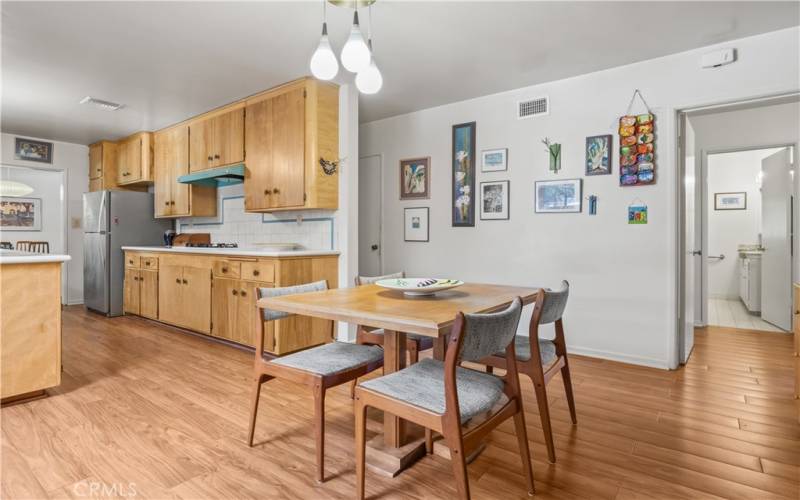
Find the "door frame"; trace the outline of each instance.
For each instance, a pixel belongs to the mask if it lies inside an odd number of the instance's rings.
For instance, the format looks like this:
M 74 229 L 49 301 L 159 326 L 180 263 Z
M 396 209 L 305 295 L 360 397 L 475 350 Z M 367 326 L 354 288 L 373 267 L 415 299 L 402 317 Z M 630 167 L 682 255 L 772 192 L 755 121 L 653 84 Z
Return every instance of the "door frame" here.
M 384 273 L 383 251 L 384 247 L 384 230 L 383 232 L 384 212 L 384 157 L 384 153 L 376 153 L 359 156 L 359 177 L 362 161 L 370 158 L 377 157 L 379 162 L 378 176 L 379 186 L 378 196 L 379 200 L 378 240 L 378 264 L 379 276 Z M 359 203 L 359 212 L 362 208 L 361 203 Z M 360 231 L 359 238 L 360 240 Z
M 732 111 L 738 109 L 753 107 L 761 107 L 797 99 L 800 95 L 800 91 L 794 90 L 786 92 L 780 92 L 731 100 L 727 100 L 704 103 L 695 103 L 676 107 L 671 109 L 670 118 L 673 122 L 671 128 L 676 139 L 670 148 L 676 159 L 674 163 L 676 174 L 673 187 L 676 191 L 672 197 L 675 207 L 673 214 L 675 218 L 672 227 L 674 231 L 672 268 L 674 273 L 672 305 L 674 312 L 671 323 L 674 335 L 668 345 L 668 368 L 673 369 L 680 367 L 679 354 L 684 338 L 681 322 L 684 313 L 682 309 L 684 299 L 682 285 L 685 274 L 685 260 L 681 257 L 686 251 L 684 229 L 680 222 L 684 216 L 684 208 L 681 202 L 685 193 L 685 173 L 682 161 L 677 161 L 683 153 L 685 138 L 680 135 L 680 123 L 681 115 L 706 110 Z M 795 220 L 793 230 L 797 234 L 798 220 Z M 800 151 L 799 142 L 795 147 L 795 152 Z M 797 159 L 793 157 L 793 163 L 798 164 Z M 794 188 L 797 195 L 797 181 Z
M 701 185 L 700 191 L 701 197 L 701 206 L 696 208 L 696 216 L 700 216 L 700 236 L 702 255 L 700 270 L 700 286 L 697 287 L 701 297 L 701 308 L 700 321 L 695 321 L 696 327 L 705 327 L 708 323 L 708 287 L 709 283 L 708 276 L 708 238 L 709 228 L 708 221 L 709 213 L 708 209 L 709 195 L 707 182 L 708 176 L 708 156 L 712 155 L 771 149 L 789 148 L 791 152 L 792 164 L 796 165 L 796 151 L 797 145 L 792 143 L 783 143 L 761 146 L 757 145 L 706 150 L 700 150 L 700 157 L 701 163 L 699 172 Z M 796 268 L 792 253 L 790 257 L 790 267 L 793 277 Z M 793 247 L 793 237 L 796 221 L 792 220 L 792 231 L 788 236 Z

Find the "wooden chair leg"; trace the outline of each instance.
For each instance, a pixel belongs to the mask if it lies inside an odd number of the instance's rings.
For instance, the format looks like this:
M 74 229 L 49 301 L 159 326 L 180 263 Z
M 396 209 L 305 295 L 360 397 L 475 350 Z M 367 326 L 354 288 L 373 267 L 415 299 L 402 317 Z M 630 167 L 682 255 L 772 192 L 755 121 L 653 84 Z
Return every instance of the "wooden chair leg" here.
M 350 384 L 350 397 L 351 399 L 355 399 L 355 390 L 358 380 L 356 377 Z
M 425 428 L 425 443 L 426 453 L 428 454 L 432 454 L 433 452 L 433 438 L 431 429 Z
M 254 434 L 258 408 L 261 386 L 265 380 L 266 377 L 262 374 L 255 375 L 252 387 L 251 402 L 250 419 L 249 423 L 248 444 L 251 448 L 253 446 Z
M 535 376 L 533 382 L 537 400 L 543 432 L 545 439 L 548 452 L 548 461 L 551 463 L 555 463 L 556 461 L 554 444 L 550 421 L 549 408 L 544 380 L 537 380 Z
M 365 496 L 365 456 L 366 434 L 366 406 L 357 398 L 354 405 L 355 409 L 356 452 L 355 456 L 356 466 L 356 477 L 357 499 L 363 500 Z
M 570 372 L 566 355 L 564 355 L 564 365 L 561 369 L 561 373 L 563 381 L 571 418 L 573 424 L 577 424 L 576 411 Z
M 514 417 L 515 431 L 518 439 L 519 449 L 522 460 L 523 467 L 528 489 L 528 495 L 533 496 L 535 490 L 533 472 L 528 441 L 526 428 L 524 418 L 524 411 L 521 407 L 519 411 Z
M 470 500 L 470 495 L 466 463 L 466 458 L 464 452 L 463 442 L 459 426 L 453 434 L 458 434 L 456 435 L 445 435 L 450 451 L 450 456 L 457 488 L 458 497 L 463 500 Z M 452 429 L 447 429 L 445 432 L 449 434 Z
M 419 359 L 419 355 L 418 346 L 417 342 L 407 342 L 407 348 L 409 355 L 409 365 L 417 363 Z
M 314 385 L 314 427 L 316 443 L 316 461 L 317 467 L 316 478 L 321 484 L 324 480 L 324 455 L 325 411 L 325 388 L 320 385 Z

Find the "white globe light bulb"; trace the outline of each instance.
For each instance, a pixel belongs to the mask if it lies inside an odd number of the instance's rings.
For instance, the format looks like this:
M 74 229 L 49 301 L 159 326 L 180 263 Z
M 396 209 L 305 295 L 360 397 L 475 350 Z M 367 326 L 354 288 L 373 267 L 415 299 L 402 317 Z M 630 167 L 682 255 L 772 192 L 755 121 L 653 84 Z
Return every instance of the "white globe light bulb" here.
M 327 26 L 324 22 L 322 36 L 318 46 L 311 58 L 310 67 L 312 74 L 317 78 L 321 80 L 331 80 L 337 75 L 339 67 L 335 54 L 332 49 L 327 33 Z
M 381 89 L 383 82 L 382 74 L 380 72 L 373 57 L 369 66 L 363 71 L 358 73 L 355 80 L 356 85 L 359 91 L 364 94 L 375 94 Z
M 358 21 L 357 11 L 354 16 L 354 23 L 351 29 L 349 37 L 342 50 L 341 55 L 342 64 L 349 72 L 357 73 L 367 68 L 370 63 L 370 51 L 364 40 Z

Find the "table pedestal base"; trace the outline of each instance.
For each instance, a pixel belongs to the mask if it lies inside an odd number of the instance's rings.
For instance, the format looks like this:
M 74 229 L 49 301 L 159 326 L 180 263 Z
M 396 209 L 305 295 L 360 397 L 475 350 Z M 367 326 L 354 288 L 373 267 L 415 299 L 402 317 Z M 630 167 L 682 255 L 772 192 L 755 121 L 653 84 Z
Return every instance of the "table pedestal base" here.
M 394 477 L 419 459 L 425 455 L 425 446 L 424 439 L 415 439 L 398 448 L 391 447 L 384 444 L 384 439 L 383 435 L 377 435 L 369 440 L 366 445 L 366 465 L 373 471 L 385 476 Z

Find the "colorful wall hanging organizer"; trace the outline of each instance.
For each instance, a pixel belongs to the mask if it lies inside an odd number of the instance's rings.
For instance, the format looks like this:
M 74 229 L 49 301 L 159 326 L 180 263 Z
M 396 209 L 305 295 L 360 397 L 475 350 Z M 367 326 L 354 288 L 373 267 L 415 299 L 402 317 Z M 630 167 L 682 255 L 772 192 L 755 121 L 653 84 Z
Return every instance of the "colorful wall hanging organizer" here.
M 647 185 L 655 183 L 655 130 L 654 125 L 655 117 L 638 89 L 636 89 L 626 110 L 626 114 L 619 119 L 620 153 L 620 186 L 628 186 Z M 631 111 L 636 95 L 640 98 L 648 112 L 644 114 L 632 115 Z

